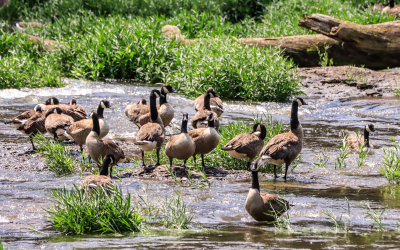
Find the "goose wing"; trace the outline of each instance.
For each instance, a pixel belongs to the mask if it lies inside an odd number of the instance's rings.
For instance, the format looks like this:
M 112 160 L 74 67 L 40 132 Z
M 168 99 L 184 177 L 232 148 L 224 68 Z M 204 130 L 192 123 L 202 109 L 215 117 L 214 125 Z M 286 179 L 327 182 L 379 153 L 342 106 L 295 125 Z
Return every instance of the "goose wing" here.
M 295 135 L 291 132 L 286 132 L 288 133 L 284 133 L 277 135 L 271 139 L 269 141 L 260 154 L 261 155 L 267 155 L 274 159 L 285 159 L 290 153 L 290 148 L 297 146 L 300 142 L 297 136 Z

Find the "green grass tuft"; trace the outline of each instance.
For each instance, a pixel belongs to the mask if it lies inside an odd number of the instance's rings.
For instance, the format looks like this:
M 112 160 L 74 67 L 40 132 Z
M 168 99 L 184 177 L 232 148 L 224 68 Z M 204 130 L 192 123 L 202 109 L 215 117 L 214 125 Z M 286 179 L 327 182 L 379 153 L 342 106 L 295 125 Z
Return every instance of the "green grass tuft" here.
M 112 191 L 106 190 L 101 188 L 92 190 L 79 189 L 76 185 L 70 190 L 63 189 L 53 191 L 54 204 L 47 210 L 50 222 L 56 228 L 68 234 L 79 234 L 77 235 L 92 233 L 115 233 L 136 232 L 140 231 L 140 226 L 142 221 L 141 217 L 132 207 L 130 194 L 124 195 L 119 188 L 114 187 Z
M 35 142 L 36 142 L 38 147 L 37 151 L 46 159 L 46 163 L 50 171 L 54 172 L 58 175 L 65 175 L 72 174 L 75 170 L 77 166 L 77 163 L 73 157 L 69 155 L 67 150 L 62 142 L 52 141 L 50 139 L 46 138 L 41 134 L 37 134 L 34 138 Z
M 381 166 L 381 174 L 385 176 L 389 183 L 400 184 L 400 143 L 396 142 L 394 138 L 392 138 L 394 145 L 393 149 L 384 149 L 384 155 L 382 156 L 383 160 L 383 166 Z

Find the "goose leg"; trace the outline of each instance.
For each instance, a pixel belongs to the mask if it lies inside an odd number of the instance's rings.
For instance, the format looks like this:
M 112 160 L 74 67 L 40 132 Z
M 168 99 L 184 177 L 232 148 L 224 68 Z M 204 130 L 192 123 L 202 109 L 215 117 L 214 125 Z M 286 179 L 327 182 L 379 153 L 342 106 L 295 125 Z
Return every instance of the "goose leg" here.
M 276 165 L 274 165 L 274 175 L 275 179 L 278 178 L 276 171 Z
M 201 154 L 202 164 L 203 171 L 205 169 L 204 156 L 205 155 Z
M 157 149 L 156 152 L 157 157 L 157 161 L 156 166 L 159 166 L 160 164 L 160 158 L 159 153 L 160 149 Z
M 80 145 L 80 150 L 82 154 L 83 151 L 83 145 Z
M 35 151 L 36 149 L 35 145 L 34 145 L 32 136 L 33 135 L 29 136 L 30 141 L 32 145 L 32 150 Z
M 197 166 L 196 163 L 196 155 L 193 155 L 194 164 L 195 168 Z
M 143 150 L 141 151 L 142 157 L 142 166 L 145 167 L 146 166 L 144 160 L 144 151 Z
M 170 160 L 170 168 L 172 171 L 173 162 L 173 158 L 168 159 Z
M 285 173 L 284 177 L 285 181 L 286 181 L 288 169 L 289 168 L 289 164 L 287 162 L 285 165 L 286 169 L 285 167 Z
M 186 168 L 186 163 L 187 159 L 185 159 L 184 162 L 183 167 Z

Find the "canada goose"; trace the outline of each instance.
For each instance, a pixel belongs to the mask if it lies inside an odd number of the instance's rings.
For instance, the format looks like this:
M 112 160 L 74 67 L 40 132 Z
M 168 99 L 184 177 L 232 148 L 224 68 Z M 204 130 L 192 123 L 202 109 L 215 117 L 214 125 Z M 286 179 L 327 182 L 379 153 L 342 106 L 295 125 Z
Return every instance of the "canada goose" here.
M 73 118 L 68 115 L 64 114 L 62 109 L 58 107 L 48 109 L 45 115 L 45 127 L 47 132 L 55 138 L 53 139 L 61 139 L 61 140 L 65 139 L 64 133 L 69 126 L 71 126 L 74 121 Z
M 140 98 L 142 99 L 136 104 L 132 104 L 128 105 L 125 109 L 125 114 L 128 118 L 128 119 L 134 123 L 140 128 L 141 127 L 137 125 L 137 120 L 140 115 L 142 115 L 146 114 L 150 112 L 150 108 L 147 104 L 145 99 L 144 98 Z
M 250 164 L 254 157 L 256 157 L 260 152 L 264 145 L 264 140 L 266 136 L 266 128 L 263 124 L 257 123 L 253 125 L 253 129 L 251 133 L 243 133 L 238 135 L 228 142 L 222 149 L 223 150 L 228 152 L 231 157 L 238 159 L 248 159 L 248 169 L 250 169 Z
M 202 122 L 204 122 L 208 116 L 209 113 L 212 112 L 213 114 L 213 118 L 215 122 L 214 125 L 217 130 L 219 126 L 219 122 L 217 118 L 217 114 L 211 110 L 210 105 L 210 98 L 214 97 L 218 97 L 217 96 L 212 88 L 210 88 L 206 93 L 204 96 L 204 109 L 202 109 L 196 112 L 196 114 L 192 117 L 191 122 L 191 123 L 194 129 L 195 128 L 205 127 L 206 124 Z
M 209 111 L 209 115 L 205 118 L 208 123 L 208 127 L 204 128 L 205 127 L 195 129 L 190 131 L 189 130 L 189 135 L 192 139 L 195 144 L 195 151 L 193 155 L 193 158 L 196 165 L 196 155 L 201 153 L 202 163 L 203 170 L 205 167 L 204 158 L 204 154 L 206 154 L 210 152 L 218 146 L 219 140 L 220 139 L 218 134 L 215 128 L 214 127 L 214 113 Z
M 352 151 L 355 152 L 359 153 L 360 151 L 360 147 L 361 145 L 365 145 L 366 149 L 372 149 L 374 148 L 370 141 L 369 137 L 370 133 L 375 132 L 375 129 L 373 124 L 367 124 L 364 128 L 364 135 L 358 135 L 355 133 L 348 134 L 347 139 L 347 148 Z
M 89 154 L 92 159 L 99 165 L 99 158 L 103 159 L 106 155 L 112 155 L 116 163 L 125 158 L 124 153 L 120 147 L 113 141 L 108 139 L 100 139 L 99 137 L 100 133 L 100 129 L 99 118 L 96 112 L 92 112 L 92 119 L 93 127 L 91 131 L 87 137 L 85 143 Z
M 75 107 L 75 105 L 65 104 L 60 104 L 58 99 L 56 97 L 52 97 L 45 101 L 46 109 L 46 110 L 51 109 L 57 107 L 61 109 L 63 113 L 73 118 L 74 121 L 78 121 L 86 118 L 86 113 L 83 109 L 83 111 L 77 106 L 76 110 Z
M 249 191 L 246 199 L 245 206 L 246 211 L 257 221 L 267 221 L 271 222 L 274 221 L 281 215 L 290 208 L 289 203 L 285 200 L 273 194 L 261 194 L 260 189 L 258 177 L 258 170 L 260 165 L 251 165 L 252 179 L 252 186 Z
M 174 110 L 172 106 L 167 102 L 167 94 L 170 93 L 175 93 L 176 91 L 170 85 L 166 85 L 161 88 L 160 102 L 160 106 L 158 111 L 161 119 L 163 123 L 164 127 L 168 126 L 173 118 L 174 116 Z
M 188 115 L 189 114 L 185 113 L 183 115 L 181 128 L 181 132 L 180 134 L 171 136 L 165 148 L 166 155 L 169 157 L 170 161 L 170 166 L 172 170 L 173 159 L 176 158 L 182 160 L 184 160 L 184 166 L 185 168 L 187 159 L 194 155 L 195 149 L 195 145 L 191 138 L 188 134 L 187 128 L 188 120 Z
M 83 144 L 85 144 L 86 140 L 86 138 L 92 130 L 93 124 L 92 118 L 87 118 L 89 119 L 84 119 L 73 123 L 66 131 L 66 136 L 73 140 L 80 146 L 80 150 L 83 151 Z M 99 138 L 103 138 L 107 135 L 109 131 L 109 127 L 107 123 L 106 123 L 104 119 L 103 112 L 105 108 L 110 108 L 111 106 L 109 101 L 107 100 L 102 100 L 99 104 L 97 110 L 97 115 L 99 119 L 100 131 Z
M 86 115 L 86 111 L 84 107 L 80 105 L 78 105 L 76 99 L 72 99 L 69 104 L 71 106 L 72 106 L 73 109 L 81 113 Z
M 285 163 L 286 166 L 284 179 L 286 180 L 288 168 L 291 163 L 298 155 L 302 151 L 303 137 L 303 132 L 302 127 L 298 119 L 298 107 L 303 105 L 307 105 L 302 98 L 297 98 L 292 102 L 291 117 L 291 122 L 290 120 L 291 130 L 288 132 L 279 134 L 270 139 L 266 146 L 262 150 L 258 159 L 253 163 L 257 169 L 259 165 L 263 166 L 269 163 L 274 165 L 274 175 L 277 179 L 276 166 Z
M 210 99 L 210 105 L 211 111 L 215 112 L 218 116 L 219 118 L 223 112 L 224 112 L 222 100 L 219 97 L 215 96 Z M 194 107 L 196 111 L 198 111 L 204 109 L 204 100 L 205 94 L 203 94 L 201 95 L 195 99 Z M 213 92 L 214 92 L 214 89 L 213 88 L 209 88 L 208 91 Z
M 152 90 L 150 96 L 150 108 L 151 122 L 144 124 L 139 130 L 137 134 L 136 139 L 135 145 L 136 145 L 141 149 L 142 159 L 142 166 L 145 166 L 144 157 L 144 151 L 151 151 L 156 149 L 157 159 L 156 166 L 160 165 L 159 158 L 159 152 L 161 148 L 163 142 L 165 138 L 165 132 L 164 127 L 158 113 L 156 105 L 157 97 L 160 97 L 161 93 L 157 90 Z
M 108 175 L 110 174 L 111 177 L 111 171 L 109 174 L 109 166 L 115 164 L 115 160 L 113 156 L 112 155 L 108 155 L 104 158 L 103 162 L 102 166 L 101 166 L 99 175 L 90 175 L 86 177 L 83 181 L 81 185 L 81 189 L 86 187 L 91 189 L 95 189 L 101 187 L 108 187 L 113 185 L 113 181 L 112 180 Z
M 37 150 L 36 149 L 32 138 L 39 132 L 43 134 L 46 133 L 45 124 L 45 115 L 43 112 L 42 108 L 43 104 L 37 104 L 34 109 L 37 113 L 35 114 L 28 119 L 23 123 L 20 124 L 20 127 L 16 128 L 24 134 L 29 136 L 30 142 L 31 142 L 33 151 Z
M 145 113 L 138 116 L 134 122 L 139 128 L 148 123 L 154 122 L 153 121 L 151 111 L 151 99 L 150 101 L 150 109 L 148 113 Z M 157 111 L 157 117 L 155 121 L 157 123 L 164 127 L 164 125 L 159 112 L 159 107 L 158 109 L 156 104 L 155 107 Z M 158 90 L 160 101 L 161 103 L 161 99 L 165 100 L 165 96 L 159 91 Z

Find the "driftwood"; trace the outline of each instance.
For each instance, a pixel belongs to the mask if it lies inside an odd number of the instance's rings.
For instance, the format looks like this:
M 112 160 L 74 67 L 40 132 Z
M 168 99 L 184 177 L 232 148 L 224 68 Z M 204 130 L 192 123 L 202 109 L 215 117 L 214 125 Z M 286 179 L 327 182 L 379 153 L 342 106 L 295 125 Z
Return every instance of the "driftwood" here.
M 396 67 L 400 66 L 400 21 L 369 25 L 362 25 L 344 21 L 320 14 L 311 14 L 313 15 L 301 19 L 298 25 L 306 28 L 321 34 L 322 35 L 312 35 L 270 38 L 252 38 L 240 39 L 239 41 L 246 44 L 251 44 L 261 46 L 279 46 L 284 50 L 286 55 L 290 57 L 300 66 L 318 66 L 319 56 L 322 52 L 326 52 L 329 58 L 333 60 L 333 65 L 363 65 L 368 68 L 375 69 L 381 69 L 389 67 Z

